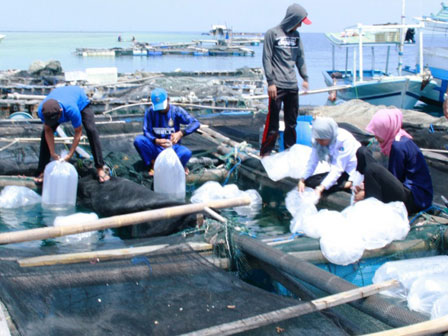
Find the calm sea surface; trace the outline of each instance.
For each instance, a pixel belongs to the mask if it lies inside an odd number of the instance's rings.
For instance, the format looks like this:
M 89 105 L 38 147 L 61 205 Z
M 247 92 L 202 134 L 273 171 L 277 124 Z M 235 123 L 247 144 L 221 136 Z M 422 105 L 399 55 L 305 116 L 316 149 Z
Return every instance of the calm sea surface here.
M 160 72 L 173 71 L 179 69 L 186 71 L 203 70 L 232 70 L 244 67 L 262 67 L 262 45 L 248 47 L 255 51 L 255 56 L 251 57 L 183 56 L 184 55 L 151 57 L 141 56 L 104 57 L 88 57 L 76 56 L 74 52 L 77 48 L 99 48 L 128 47 L 132 46 L 131 40 L 134 35 L 137 42 L 185 42 L 200 39 L 210 39 L 210 36 L 205 36 L 198 33 L 185 33 L 137 32 L 133 33 L 103 32 L 0 32 L 6 36 L 0 44 L 0 70 L 15 69 L 27 70 L 32 62 L 39 60 L 45 61 L 60 60 L 64 71 L 83 70 L 90 67 L 117 67 L 120 73 L 130 73 L 140 70 L 152 72 Z M 332 68 L 332 53 L 330 44 L 322 33 L 302 33 L 310 82 L 311 90 L 326 87 L 321 72 Z M 320 105 L 325 104 L 328 94 L 301 96 L 301 104 L 312 105 Z M 386 48 L 377 48 L 375 52 L 375 69 L 385 69 Z M 417 48 L 415 45 L 405 46 L 405 53 L 404 64 L 415 65 Z M 336 68 L 345 69 L 345 50 L 337 48 L 335 54 Z M 396 50 L 392 47 L 389 71 L 394 72 L 398 63 Z M 365 48 L 365 67 L 372 65 L 370 48 Z M 123 43 L 117 41 L 118 34 L 122 36 Z M 350 54 L 348 58 L 350 67 L 353 58 Z

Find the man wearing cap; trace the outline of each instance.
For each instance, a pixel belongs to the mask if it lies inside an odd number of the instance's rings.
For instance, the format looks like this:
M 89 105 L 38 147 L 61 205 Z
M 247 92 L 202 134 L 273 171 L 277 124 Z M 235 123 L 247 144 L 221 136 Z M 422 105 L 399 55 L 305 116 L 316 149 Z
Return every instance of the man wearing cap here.
M 90 106 L 90 102 L 83 89 L 78 86 L 66 86 L 53 89 L 50 93 L 38 107 L 38 114 L 44 125 L 41 140 L 38 170 L 38 176 L 35 182 L 42 182 L 43 178 L 43 173 L 46 165 L 52 158 L 56 160 L 61 159 L 55 151 L 54 133 L 57 127 L 62 123 L 70 121 L 74 129 L 74 138 L 68 154 L 63 159 L 66 161 L 70 160 L 74 153 L 82 135 L 82 125 L 84 125 L 91 149 L 97 171 L 98 179 L 100 183 L 107 181 L 110 177 L 105 172 L 103 168 L 104 164 L 98 132 L 95 125 L 94 114 Z
M 303 81 L 302 87 L 306 90 L 308 89 L 308 77 L 304 57 L 303 45 L 299 34 L 296 29 L 302 26 L 302 22 L 308 25 L 312 23 L 307 17 L 307 12 L 303 7 L 297 4 L 288 6 L 284 20 L 277 26 L 268 30 L 265 35 L 263 54 L 263 66 L 268 85 L 269 106 L 260 151 L 261 156 L 269 155 L 274 146 L 277 139 L 279 127 L 279 113 L 283 104 L 285 126 L 284 137 L 284 141 L 285 149 L 293 146 L 296 142 L 296 121 L 298 113 L 298 88 L 295 67 L 296 66 Z
M 134 141 L 134 146 L 147 166 L 149 166 L 149 174 L 151 177 L 154 173 L 153 168 L 153 164 L 157 156 L 166 148 L 172 146 L 184 167 L 187 175 L 188 171 L 186 165 L 193 153 L 184 146 L 180 145 L 181 138 L 190 134 L 197 130 L 200 126 L 198 120 L 189 115 L 183 108 L 169 104 L 169 99 L 166 91 L 161 88 L 156 88 L 151 93 L 151 99 L 153 106 L 146 110 L 143 125 L 143 134 L 136 137 Z M 180 129 L 181 124 L 187 125 L 185 129 Z

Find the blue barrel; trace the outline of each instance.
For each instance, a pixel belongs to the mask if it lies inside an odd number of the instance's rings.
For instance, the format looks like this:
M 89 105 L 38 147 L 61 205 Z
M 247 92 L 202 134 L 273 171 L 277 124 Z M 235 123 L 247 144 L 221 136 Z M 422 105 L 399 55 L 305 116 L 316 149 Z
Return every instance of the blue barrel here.
M 311 147 L 312 145 L 312 140 L 311 142 L 312 136 L 311 126 L 310 122 L 306 121 L 297 121 L 296 130 L 296 143 L 299 144 Z

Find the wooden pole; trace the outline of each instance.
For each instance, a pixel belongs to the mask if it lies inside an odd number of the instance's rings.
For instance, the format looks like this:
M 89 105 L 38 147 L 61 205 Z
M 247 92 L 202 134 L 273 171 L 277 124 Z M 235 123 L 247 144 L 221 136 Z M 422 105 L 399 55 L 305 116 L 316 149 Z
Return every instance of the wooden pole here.
M 383 290 L 398 286 L 399 282 L 396 280 L 390 280 L 379 284 L 366 286 L 318 299 L 305 303 L 262 314 L 232 322 L 188 333 L 183 335 L 193 336 L 230 335 L 254 329 L 274 323 L 301 316 L 309 313 L 318 311 L 346 303 L 373 295 Z
M 11 186 L 22 186 L 27 187 L 31 189 L 36 189 L 37 185 L 35 184 L 34 179 L 30 177 L 18 176 L 0 176 L 0 187 Z
M 249 197 L 244 197 L 227 200 L 219 200 L 195 204 L 190 204 L 177 206 L 145 211 L 129 214 L 115 216 L 87 222 L 82 224 L 56 227 L 49 227 L 10 232 L 0 234 L 0 244 L 7 244 L 35 240 L 40 240 L 91 231 L 103 230 L 110 228 L 115 228 L 143 223 L 153 221 L 181 216 L 204 211 L 204 207 L 217 208 L 225 208 L 237 206 L 248 205 L 251 201 Z
M 402 241 L 394 242 L 388 245 L 383 248 L 371 250 L 365 250 L 361 260 L 365 260 L 365 259 L 381 257 L 393 255 L 397 253 L 403 253 L 407 252 L 412 253 L 431 250 L 433 248 L 423 240 L 418 239 L 416 240 Z M 320 250 L 310 250 L 306 251 L 300 251 L 288 252 L 288 254 L 303 260 L 313 263 L 328 263 L 328 260 L 325 258 Z M 268 243 L 271 246 L 276 245 Z
M 27 267 L 46 266 L 60 264 L 68 264 L 94 261 L 98 262 L 108 260 L 114 260 L 132 257 L 149 253 L 160 250 L 164 250 L 168 247 L 173 247 L 168 244 L 162 244 L 158 245 L 154 245 L 117 249 L 88 252 L 64 254 L 58 255 L 49 255 L 27 258 L 18 260 L 19 265 L 22 267 Z M 196 243 L 192 242 L 187 244 L 195 251 L 199 251 L 212 250 L 212 245 L 207 243 Z
M 430 335 L 444 332 L 448 331 L 448 315 L 440 318 L 433 320 L 423 322 L 400 328 L 369 334 L 366 336 L 417 336 Z

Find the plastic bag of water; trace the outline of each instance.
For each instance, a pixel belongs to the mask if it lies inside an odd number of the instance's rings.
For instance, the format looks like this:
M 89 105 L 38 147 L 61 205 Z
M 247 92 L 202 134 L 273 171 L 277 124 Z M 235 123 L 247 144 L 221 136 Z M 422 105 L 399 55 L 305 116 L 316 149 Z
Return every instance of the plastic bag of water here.
M 154 191 L 158 193 L 162 193 L 175 199 L 183 201 L 185 198 L 185 180 L 185 171 L 176 153 L 171 146 L 162 151 L 157 158 L 154 165 Z

